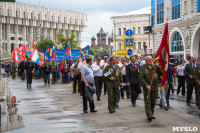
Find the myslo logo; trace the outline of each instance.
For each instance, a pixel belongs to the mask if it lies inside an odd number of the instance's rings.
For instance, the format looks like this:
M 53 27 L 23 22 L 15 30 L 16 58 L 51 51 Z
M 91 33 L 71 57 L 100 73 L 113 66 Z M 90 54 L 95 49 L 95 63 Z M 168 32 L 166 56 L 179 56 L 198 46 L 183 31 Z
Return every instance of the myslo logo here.
M 172 131 L 177 132 L 175 131 L 180 132 L 182 131 L 183 132 L 197 132 L 198 130 L 198 128 L 196 127 L 173 127 Z

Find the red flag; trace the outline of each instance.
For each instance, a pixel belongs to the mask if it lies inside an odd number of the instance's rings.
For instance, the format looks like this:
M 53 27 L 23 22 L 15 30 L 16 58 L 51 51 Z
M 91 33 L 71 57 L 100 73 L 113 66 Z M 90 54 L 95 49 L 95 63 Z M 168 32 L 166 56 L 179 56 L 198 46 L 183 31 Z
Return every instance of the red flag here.
M 34 39 L 32 43 L 31 46 L 32 44 L 32 49 L 34 49 Z
M 22 56 L 25 61 L 25 49 L 26 51 L 25 46 L 24 44 L 22 47 Z
M 168 23 L 166 23 L 165 28 L 162 39 L 161 43 L 156 55 L 155 56 L 155 60 L 156 58 L 159 62 L 159 64 L 160 66 L 163 71 L 163 75 L 161 85 L 160 89 L 161 87 L 161 89 L 165 86 L 165 82 L 166 83 L 168 79 L 168 75 L 169 61 L 170 54 L 169 49 L 169 40 L 168 27 Z
M 14 48 L 11 54 L 11 56 L 14 62 L 15 56 L 15 51 Z
M 70 60 L 71 58 L 71 47 L 69 41 L 68 42 L 66 51 L 66 55 L 67 55 Z

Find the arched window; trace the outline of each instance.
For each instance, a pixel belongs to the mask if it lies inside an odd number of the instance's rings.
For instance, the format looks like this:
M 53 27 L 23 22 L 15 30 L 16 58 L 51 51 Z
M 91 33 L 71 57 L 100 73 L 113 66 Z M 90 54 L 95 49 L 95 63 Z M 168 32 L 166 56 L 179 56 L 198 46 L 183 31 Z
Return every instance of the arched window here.
M 182 38 L 179 32 L 176 32 L 173 38 L 171 48 L 171 52 L 179 52 L 184 51 L 183 43 Z

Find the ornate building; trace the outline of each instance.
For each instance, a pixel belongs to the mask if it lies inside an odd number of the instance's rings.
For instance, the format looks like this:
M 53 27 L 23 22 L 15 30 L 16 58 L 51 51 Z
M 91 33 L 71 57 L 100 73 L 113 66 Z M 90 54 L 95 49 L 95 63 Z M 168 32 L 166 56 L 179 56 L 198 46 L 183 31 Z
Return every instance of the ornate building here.
M 97 34 L 97 41 L 96 43 L 96 38 L 93 36 L 91 39 L 91 48 L 96 49 L 103 49 L 104 48 L 109 50 L 111 45 L 111 42 L 113 42 L 113 37 L 111 36 L 107 38 L 107 35 L 104 31 L 102 27 L 99 32 Z
M 88 18 L 87 19 L 87 14 L 76 12 L 70 11 L 51 8 L 44 7 L 33 5 L 16 2 L 17 3 L 4 2 L 0 2 L 0 46 L 2 53 L 15 49 L 23 45 L 30 46 L 33 40 L 36 41 L 34 42 L 40 41 L 41 38 L 48 38 L 54 41 L 55 42 L 57 41 L 56 36 L 57 33 L 60 33 L 64 35 L 68 35 L 68 32 L 73 33 L 76 35 L 75 41 L 76 40 L 79 44 L 81 41 L 81 34 L 87 24 Z
M 153 28 L 154 42 L 154 52 L 156 53 L 157 49 L 159 48 L 163 33 L 166 22 L 168 23 L 169 29 L 169 41 L 170 53 L 172 57 L 178 57 L 178 59 L 185 58 L 190 55 L 196 55 L 200 60 L 200 0 L 151 0 L 152 5 L 151 8 L 151 23 Z

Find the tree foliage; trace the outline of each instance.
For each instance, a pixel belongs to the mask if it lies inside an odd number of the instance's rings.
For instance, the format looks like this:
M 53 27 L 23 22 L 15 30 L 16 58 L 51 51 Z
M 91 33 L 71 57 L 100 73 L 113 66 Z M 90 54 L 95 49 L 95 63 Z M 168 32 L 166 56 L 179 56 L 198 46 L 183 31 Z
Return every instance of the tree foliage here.
M 100 53 L 100 52 L 104 52 L 108 53 L 107 49 L 103 48 L 105 49 L 99 50 L 101 49 L 96 49 L 90 48 L 90 54 L 92 55 L 96 55 Z
M 57 36 L 57 41 L 58 39 L 57 44 L 61 44 L 62 45 L 62 49 L 66 49 L 67 47 L 67 45 L 68 41 L 69 41 L 71 45 L 71 49 L 73 50 L 78 49 L 80 49 L 80 47 L 77 41 L 73 40 L 77 37 L 72 33 L 69 33 L 69 31 L 67 36 L 64 36 L 63 34 L 59 34 L 55 35 Z
M 108 53 L 107 48 L 106 50 L 105 48 L 101 50 L 101 52 L 105 52 Z
M 54 46 L 54 44 L 57 49 L 57 47 L 53 41 L 47 38 L 42 38 L 40 42 L 37 43 L 33 46 L 37 49 L 39 49 L 45 52 L 46 52 L 47 48 L 51 47 L 49 46 Z

